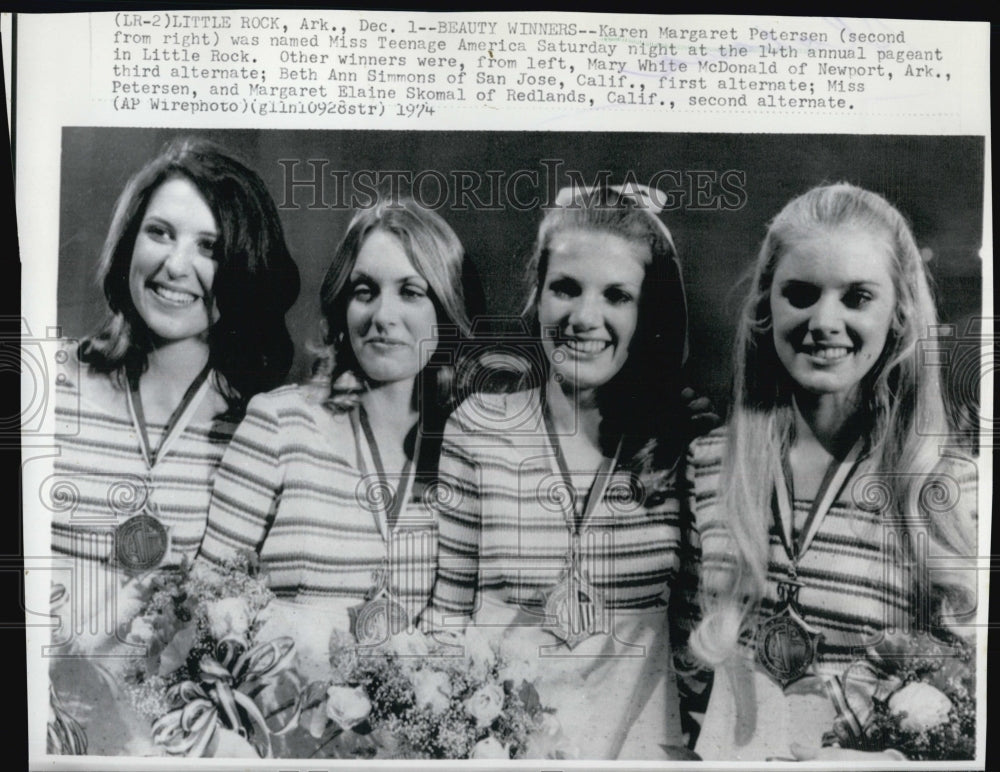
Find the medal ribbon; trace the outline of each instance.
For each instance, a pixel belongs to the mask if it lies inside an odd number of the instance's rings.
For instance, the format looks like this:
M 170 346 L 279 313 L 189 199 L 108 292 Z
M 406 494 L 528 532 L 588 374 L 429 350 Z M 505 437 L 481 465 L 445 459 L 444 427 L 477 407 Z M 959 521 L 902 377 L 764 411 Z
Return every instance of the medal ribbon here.
M 580 540 L 581 532 L 606 494 L 612 472 L 616 470 L 623 442 L 620 437 L 613 458 L 603 458 L 590 485 L 580 511 L 575 505 L 575 489 L 569 469 L 549 413 L 543 409 L 546 431 L 556 459 L 556 473 L 560 475 L 572 498 L 563 509 L 567 526 L 571 534 L 568 574 L 556 589 L 546 596 L 546 612 L 558 614 L 558 610 L 549 607 L 552 598 L 558 596 L 562 587 L 569 618 L 565 623 L 555 622 L 545 626 L 572 649 L 583 639 L 595 633 L 595 624 L 605 624 L 600 598 L 592 599 L 591 603 L 581 603 L 579 597 L 581 587 L 587 587 L 589 583 L 580 570 Z M 598 603 L 597 609 L 592 605 L 594 600 Z M 592 587 L 588 592 L 597 593 Z
M 567 524 L 576 543 L 583 527 L 591 517 L 597 506 L 603 499 L 610 481 L 611 474 L 616 469 L 624 438 L 619 439 L 613 458 L 603 458 L 584 500 L 583 511 L 578 515 L 575 507 L 572 503 L 564 508 Z M 557 473 L 561 476 L 569 491 L 575 490 L 567 463 L 557 436 L 550 416 L 547 410 L 543 410 L 546 431 L 557 462 Z
M 167 455 L 171 446 L 184 431 L 207 394 L 210 387 L 209 375 L 212 370 L 207 364 L 191 383 L 181 400 L 171 415 L 158 445 L 155 449 L 151 446 L 140 393 L 138 377 L 129 377 L 129 387 L 126 393 L 127 402 L 131 419 L 140 441 L 140 448 L 148 469 L 152 469 L 158 461 Z
M 376 524 L 387 545 L 392 531 L 397 523 L 400 513 L 411 497 L 419 456 L 422 437 L 418 427 L 413 459 L 407 459 L 402 470 L 400 483 L 388 507 L 375 506 L 375 514 Z M 355 413 L 351 412 L 351 421 L 356 441 L 358 466 L 363 476 L 367 476 L 369 467 L 374 469 L 380 484 L 386 491 L 391 488 L 365 408 L 359 405 L 356 418 Z M 362 442 L 362 432 L 365 438 Z M 359 432 L 358 421 L 361 427 Z
M 843 461 L 832 460 L 828 466 L 801 533 L 795 534 L 794 526 L 793 493 L 790 489 L 790 475 L 785 475 L 783 463 L 779 468 L 774 493 L 774 515 L 784 547 L 792 564 L 793 573 L 799 561 L 809 548 L 825 517 L 859 463 L 861 453 L 864 443 L 860 437 L 854 444 Z

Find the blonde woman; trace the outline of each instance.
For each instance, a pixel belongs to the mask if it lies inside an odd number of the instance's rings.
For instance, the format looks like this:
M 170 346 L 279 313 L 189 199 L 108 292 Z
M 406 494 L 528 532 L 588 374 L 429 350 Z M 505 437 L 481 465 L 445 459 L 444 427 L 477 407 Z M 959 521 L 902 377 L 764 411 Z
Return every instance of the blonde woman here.
M 686 308 L 679 263 L 670 233 L 659 217 L 651 192 L 640 189 L 566 189 L 542 219 L 529 269 L 531 290 L 527 314 L 538 345 L 524 365 L 530 377 L 507 392 L 473 394 L 455 411 L 446 428 L 440 468 L 441 483 L 451 492 L 441 513 L 439 573 L 427 619 L 437 629 L 456 629 L 472 623 L 494 637 L 505 656 L 521 663 L 563 729 L 566 755 L 580 759 L 665 758 L 666 747 L 684 742 L 671 646 L 682 650 L 692 618 L 698 542 L 682 512 L 674 486 L 675 465 L 686 441 L 688 414 L 680 396 L 680 374 L 686 351 Z
M 772 222 L 762 246 L 737 333 L 733 408 L 727 426 L 693 443 L 688 471 L 703 549 L 701 595 L 704 617 L 692 637 L 692 650 L 717 673 L 697 752 L 707 759 L 837 759 L 860 752 L 820 746 L 822 733 L 832 729 L 835 712 L 822 681 L 839 674 L 886 630 L 925 631 L 955 622 L 972 608 L 963 575 L 935 569 L 926 582 L 927 555 L 972 556 L 975 548 L 975 467 L 969 459 L 942 456 L 938 449 L 949 433 L 939 372 L 917 357 L 918 342 L 935 328 L 936 313 L 920 254 L 903 216 L 879 195 L 844 183 L 816 188 L 790 202 Z M 881 755 L 900 758 L 891 748 Z
M 283 387 L 254 399 L 220 466 L 199 559 L 212 566 L 245 551 L 258 555 L 283 608 L 276 635 L 294 631 L 302 671 L 311 678 L 327 677 L 330 632 L 352 633 L 362 643 L 380 643 L 385 630 L 404 632 L 428 601 L 436 570 L 437 519 L 426 494 L 435 481 L 442 428 L 452 405 L 455 355 L 470 329 L 462 291 L 463 247 L 452 230 L 438 214 L 407 198 L 380 203 L 355 215 L 333 258 L 320 290 L 329 355 L 320 361 L 318 377 L 309 385 Z

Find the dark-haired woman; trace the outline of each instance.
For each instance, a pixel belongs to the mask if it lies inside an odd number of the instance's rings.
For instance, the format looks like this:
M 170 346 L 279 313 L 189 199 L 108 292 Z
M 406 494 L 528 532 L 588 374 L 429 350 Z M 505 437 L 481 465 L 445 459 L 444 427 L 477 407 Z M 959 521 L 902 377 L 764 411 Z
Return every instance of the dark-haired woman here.
M 74 349 L 61 352 L 66 367 L 57 395 L 57 428 L 60 451 L 55 468 L 52 550 L 72 567 L 69 581 L 54 590 L 61 625 L 56 634 L 56 653 L 101 655 L 129 646 L 127 629 L 119 629 L 135 613 L 134 602 L 155 571 L 192 560 L 205 530 L 212 477 L 249 399 L 283 381 L 294 352 L 283 317 L 298 295 L 299 274 L 285 243 L 275 204 L 258 174 L 214 144 L 197 138 L 173 141 L 129 180 L 117 202 L 98 268 L 108 311 L 103 325 Z M 116 724 L 93 703 L 90 716 L 75 716 L 86 724 L 90 752 L 122 752 Z M 73 681 L 69 673 L 53 669 L 54 682 L 60 674 Z

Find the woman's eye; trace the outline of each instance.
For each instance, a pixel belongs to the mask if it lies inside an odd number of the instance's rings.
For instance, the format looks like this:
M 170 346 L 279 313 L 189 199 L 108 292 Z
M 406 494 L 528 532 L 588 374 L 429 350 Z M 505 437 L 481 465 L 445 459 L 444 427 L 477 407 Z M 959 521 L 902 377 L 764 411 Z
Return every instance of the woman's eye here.
M 634 299 L 633 295 L 629 292 L 619 289 L 610 289 L 605 292 L 605 296 L 609 303 L 616 305 L 622 305 L 632 302 Z
M 205 256 L 211 259 L 215 259 L 216 255 L 216 241 L 209 239 L 200 240 L 198 244 L 200 252 Z
M 844 305 L 852 309 L 859 309 L 868 303 L 873 299 L 873 295 L 868 291 L 860 289 L 852 289 L 847 292 L 843 299 Z
M 374 295 L 370 286 L 366 284 L 356 284 L 352 291 L 352 298 L 362 301 L 370 300 Z
M 816 303 L 819 298 L 819 291 L 816 287 L 805 284 L 789 284 L 784 287 L 782 291 L 782 295 L 787 301 L 791 305 L 796 308 L 807 308 Z
M 406 285 L 401 289 L 401 294 L 404 298 L 413 299 L 420 299 L 426 297 L 426 291 L 421 288 L 414 285 Z
M 147 223 L 143 229 L 145 234 L 157 241 L 163 241 L 168 239 L 171 235 L 169 230 L 165 227 L 157 223 Z
M 564 298 L 573 297 L 579 294 L 579 287 L 575 282 L 565 279 L 552 281 L 548 288 L 551 293 L 558 297 Z

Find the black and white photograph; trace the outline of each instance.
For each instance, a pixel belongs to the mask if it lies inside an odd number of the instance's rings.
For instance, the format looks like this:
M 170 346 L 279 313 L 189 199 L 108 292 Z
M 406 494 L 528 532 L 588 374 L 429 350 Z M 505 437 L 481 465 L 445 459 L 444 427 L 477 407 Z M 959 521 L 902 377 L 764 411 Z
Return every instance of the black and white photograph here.
M 465 759 L 792 761 L 972 760 L 976 754 L 977 486 L 985 143 L 982 137 L 554 132 L 199 130 L 64 127 L 60 163 L 57 437 L 61 447 L 47 491 L 55 571 L 47 744 L 49 754 L 342 760 Z
M 19 360 L 21 414 L 0 437 L 19 469 L 18 618 L 0 624 L 26 639 L 27 741 L 30 769 L 631 769 L 986 769 L 995 336 L 988 30 L 984 23 L 871 18 L 242 8 L 168 9 L 110 3 L 91 12 L 0 14 L 20 271 L 21 314 L 4 316 L 3 362 Z

